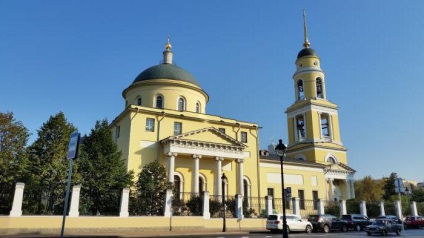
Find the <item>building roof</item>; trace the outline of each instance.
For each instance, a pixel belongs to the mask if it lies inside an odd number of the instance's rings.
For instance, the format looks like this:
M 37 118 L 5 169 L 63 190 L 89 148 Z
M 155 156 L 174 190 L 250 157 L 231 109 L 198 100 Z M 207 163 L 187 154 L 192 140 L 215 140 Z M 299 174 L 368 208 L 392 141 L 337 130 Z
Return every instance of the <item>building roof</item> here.
M 133 82 L 134 83 L 147 80 L 162 79 L 180 80 L 183 81 L 194 84 L 198 86 L 200 86 L 199 85 L 195 78 L 187 71 L 173 64 L 171 64 L 163 63 L 149 68 L 140 73 Z
M 305 48 L 301 50 L 298 54 L 297 59 L 298 59 L 305 56 L 318 56 L 315 50 L 311 48 Z

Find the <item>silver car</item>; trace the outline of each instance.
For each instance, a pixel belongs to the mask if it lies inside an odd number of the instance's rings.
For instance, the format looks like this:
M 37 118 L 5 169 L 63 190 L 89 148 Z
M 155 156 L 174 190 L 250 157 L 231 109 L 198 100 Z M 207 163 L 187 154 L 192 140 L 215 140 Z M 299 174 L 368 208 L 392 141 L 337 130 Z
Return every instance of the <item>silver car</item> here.
M 312 232 L 312 225 L 310 222 L 302 220 L 300 216 L 295 215 L 291 214 L 287 214 L 289 215 L 286 215 L 287 227 L 288 232 L 293 231 L 300 231 L 310 233 Z M 281 214 L 274 214 L 268 216 L 266 225 L 266 229 L 271 231 L 274 232 L 280 231 L 281 232 L 283 228 L 283 215 Z

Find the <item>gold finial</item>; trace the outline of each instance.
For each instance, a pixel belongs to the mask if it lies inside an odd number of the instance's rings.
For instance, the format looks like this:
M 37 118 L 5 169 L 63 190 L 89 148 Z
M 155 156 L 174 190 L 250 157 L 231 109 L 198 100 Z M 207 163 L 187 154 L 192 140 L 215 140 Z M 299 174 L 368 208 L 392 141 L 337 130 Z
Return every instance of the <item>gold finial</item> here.
M 303 14 L 304 28 L 304 42 L 303 46 L 306 48 L 309 48 L 310 44 L 309 40 L 308 39 L 307 29 L 306 20 L 306 15 L 305 10 L 303 10 Z
M 166 51 L 170 51 L 172 47 L 172 45 L 170 43 L 170 36 L 168 35 L 167 39 L 167 43 L 165 47 L 166 49 Z

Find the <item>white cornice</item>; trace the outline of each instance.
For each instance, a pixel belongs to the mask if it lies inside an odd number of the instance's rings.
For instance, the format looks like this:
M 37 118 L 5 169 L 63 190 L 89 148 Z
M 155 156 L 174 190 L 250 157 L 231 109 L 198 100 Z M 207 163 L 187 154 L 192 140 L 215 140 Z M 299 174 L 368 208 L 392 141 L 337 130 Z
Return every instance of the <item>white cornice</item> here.
M 324 73 L 322 69 L 318 66 L 313 66 L 311 67 L 302 67 L 300 68 L 294 73 L 293 78 L 296 78 L 294 77 L 299 76 L 303 74 L 308 73 L 314 72 L 321 73 L 321 77 L 324 77 Z
M 338 115 L 338 111 L 337 109 L 324 106 L 308 104 L 300 108 L 293 111 L 287 113 L 287 117 L 290 118 L 294 118 L 298 115 L 311 111 L 318 111 L 323 113 L 327 113 L 331 115 Z

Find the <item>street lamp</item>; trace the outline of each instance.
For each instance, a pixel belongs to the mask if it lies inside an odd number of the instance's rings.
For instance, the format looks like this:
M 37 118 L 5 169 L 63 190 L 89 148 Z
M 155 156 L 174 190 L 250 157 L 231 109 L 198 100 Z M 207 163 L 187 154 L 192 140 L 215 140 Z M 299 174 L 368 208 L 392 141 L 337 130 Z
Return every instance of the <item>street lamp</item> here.
M 223 173 L 223 175 L 221 177 L 221 183 L 222 195 L 223 211 L 224 212 L 223 219 L 223 232 L 226 232 L 226 212 L 225 195 L 225 187 L 227 179 L 227 176 L 226 178 L 225 173 Z
M 275 151 L 280 158 L 281 173 L 281 177 L 282 185 L 281 183 L 282 189 L 282 193 L 283 213 L 283 226 L 282 237 L 284 238 L 288 238 L 287 225 L 286 215 L 285 208 L 285 203 L 284 188 L 284 184 L 283 165 L 283 158 L 285 154 L 287 148 L 283 143 L 282 139 L 279 139 L 279 144 L 275 147 Z

